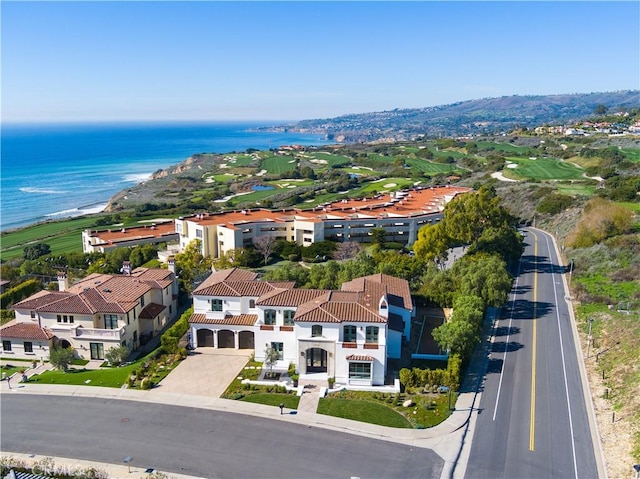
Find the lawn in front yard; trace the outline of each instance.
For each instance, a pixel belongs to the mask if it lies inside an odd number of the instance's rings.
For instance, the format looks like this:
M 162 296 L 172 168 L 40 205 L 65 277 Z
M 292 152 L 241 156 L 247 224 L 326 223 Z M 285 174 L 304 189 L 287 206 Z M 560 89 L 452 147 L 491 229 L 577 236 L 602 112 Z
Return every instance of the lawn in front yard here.
M 450 415 L 449 406 L 449 398 L 447 394 L 430 393 L 398 394 L 359 391 L 340 391 L 320 400 L 318 413 L 392 427 L 400 427 L 421 429 L 435 426 L 445 420 Z M 403 402 L 410 398 L 414 405 L 409 407 L 404 407 Z M 455 404 L 457 393 L 451 396 L 451 404 Z

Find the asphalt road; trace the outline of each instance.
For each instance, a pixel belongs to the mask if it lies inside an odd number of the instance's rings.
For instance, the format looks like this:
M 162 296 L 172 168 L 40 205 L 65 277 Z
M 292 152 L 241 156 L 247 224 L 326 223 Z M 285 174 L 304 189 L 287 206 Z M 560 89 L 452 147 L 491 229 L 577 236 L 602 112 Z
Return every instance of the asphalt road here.
M 33 452 L 41 456 L 56 456 L 119 464 L 129 455 L 133 458 L 132 464 L 187 475 L 211 478 L 402 478 L 439 477 L 445 462 L 431 450 L 267 419 L 230 413 L 140 402 L 89 398 L 19 394 L 5 394 L 2 399 L 0 450 L 7 451 Z
M 598 473 L 588 416 L 564 286 L 561 268 L 550 236 L 538 230 L 529 229 L 525 235 L 526 249 L 521 261 L 511 298 L 495 325 L 493 338 L 472 445 L 466 472 L 468 478 L 582 478 L 598 477 Z

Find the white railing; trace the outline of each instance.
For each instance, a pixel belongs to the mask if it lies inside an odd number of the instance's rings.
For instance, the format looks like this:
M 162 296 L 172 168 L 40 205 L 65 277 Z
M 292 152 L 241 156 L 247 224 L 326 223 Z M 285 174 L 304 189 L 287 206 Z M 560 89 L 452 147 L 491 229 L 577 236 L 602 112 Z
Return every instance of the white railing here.
M 124 334 L 125 330 L 125 326 L 119 329 L 105 329 L 83 328 L 76 328 L 76 337 L 90 338 L 93 337 L 103 339 L 115 339 L 120 340 Z

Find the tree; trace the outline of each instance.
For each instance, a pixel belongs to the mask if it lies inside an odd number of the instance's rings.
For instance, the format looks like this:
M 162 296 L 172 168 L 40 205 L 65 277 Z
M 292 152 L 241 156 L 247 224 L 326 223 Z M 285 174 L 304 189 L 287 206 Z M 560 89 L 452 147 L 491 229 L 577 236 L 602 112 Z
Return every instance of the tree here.
M 267 235 L 265 236 L 260 236 L 253 241 L 253 244 L 256 250 L 262 255 L 264 260 L 264 264 L 266 265 L 270 255 L 274 252 L 277 239 L 273 236 Z
M 379 245 L 382 247 L 384 247 L 386 232 L 387 231 L 383 228 L 378 227 L 370 229 L 370 234 L 372 239 L 372 243 L 375 244 Z
M 597 115 L 603 115 L 607 113 L 608 109 L 605 104 L 600 104 L 594 109 L 594 113 Z
M 125 346 L 120 346 L 112 348 L 105 353 L 105 358 L 109 363 L 110 365 L 115 366 L 119 365 L 125 361 L 129 354 L 129 349 Z
M 468 357 L 471 353 L 476 344 L 480 341 L 480 334 L 476 326 L 463 320 L 458 321 L 453 319 L 445 323 L 433 330 L 432 335 L 434 339 L 442 349 L 450 351 L 453 354 L 459 354 L 463 357 Z
M 194 280 L 198 277 L 211 270 L 212 264 L 212 258 L 203 256 L 201 252 L 201 240 L 195 239 L 186 246 L 183 252 L 176 255 L 175 258 L 177 272 L 183 287 L 188 291 L 192 290 Z
M 435 261 L 436 264 L 441 264 L 447 259 L 447 251 L 452 243 L 452 241 L 447 234 L 443 223 L 438 223 L 434 225 L 426 225 L 418 230 L 418 237 L 413 247 L 416 256 L 425 261 Z
M 72 348 L 66 348 L 59 347 L 55 348 L 52 348 L 50 352 L 50 356 L 49 360 L 52 365 L 58 369 L 67 372 L 70 364 L 71 364 L 74 357 L 74 352 Z
M 272 376 L 273 372 L 272 373 L 273 367 L 279 359 L 279 352 L 274 348 L 270 344 L 266 344 L 264 364 L 267 368 L 267 376 Z
M 484 254 L 466 255 L 455 263 L 451 270 L 456 292 L 463 295 L 480 297 L 486 306 L 500 306 L 506 301 L 512 284 L 512 279 L 508 272 L 504 261 L 497 255 L 490 255 Z
M 361 249 L 361 247 L 359 243 L 351 241 L 347 242 L 339 243 L 333 255 L 334 259 L 339 260 L 344 260 L 353 258 L 357 256 Z
M 28 260 L 34 260 L 40 257 L 51 253 L 50 245 L 43 243 L 38 243 L 40 244 L 30 245 L 25 247 L 23 251 L 23 257 Z

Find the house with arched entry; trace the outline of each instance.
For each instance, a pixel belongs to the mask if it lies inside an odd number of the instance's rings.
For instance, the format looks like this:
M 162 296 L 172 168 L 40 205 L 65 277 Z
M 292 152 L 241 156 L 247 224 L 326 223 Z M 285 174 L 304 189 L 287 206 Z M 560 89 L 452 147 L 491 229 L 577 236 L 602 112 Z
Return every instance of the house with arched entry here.
M 266 350 L 271 347 L 279 353 L 276 368 L 286 369 L 293 362 L 300 375 L 318 374 L 333 377 L 339 383 L 355 385 L 384 385 L 388 358 L 400 358 L 402 340 L 409 339 L 411 318 L 415 312 L 407 281 L 383 274 L 372 275 L 344 283 L 341 290 L 296 289 L 292 282 L 260 281 L 255 273 L 238 269 L 213 272 L 193 293 L 194 312 L 189 320 L 193 348 L 221 348 L 252 349 L 257 361 L 264 360 Z

